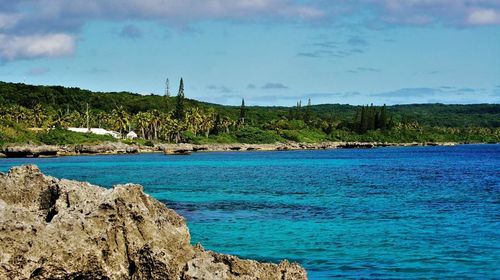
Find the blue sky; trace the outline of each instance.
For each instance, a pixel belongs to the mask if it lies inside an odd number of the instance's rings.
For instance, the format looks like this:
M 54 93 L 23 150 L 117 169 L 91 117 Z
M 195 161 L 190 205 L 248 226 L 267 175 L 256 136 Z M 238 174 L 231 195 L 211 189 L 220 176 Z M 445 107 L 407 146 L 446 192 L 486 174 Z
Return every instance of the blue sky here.
M 244 96 L 248 105 L 291 105 L 311 98 L 313 104 L 328 103 L 373 104 L 435 103 L 500 103 L 500 1 L 492 0 L 350 0 L 319 0 L 315 1 L 271 0 L 38 0 L 13 1 L 0 0 L 0 80 L 36 84 L 73 86 L 99 91 L 129 91 L 147 94 L 163 94 L 165 79 L 169 78 L 174 95 L 181 76 L 185 79 L 187 97 L 216 103 L 239 104 Z

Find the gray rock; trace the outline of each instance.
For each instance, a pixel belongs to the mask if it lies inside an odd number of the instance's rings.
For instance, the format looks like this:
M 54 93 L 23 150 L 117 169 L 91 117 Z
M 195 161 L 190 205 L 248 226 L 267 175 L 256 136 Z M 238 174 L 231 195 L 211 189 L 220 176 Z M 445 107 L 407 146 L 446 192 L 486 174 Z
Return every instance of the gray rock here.
M 2 153 L 7 157 L 30 157 L 51 156 L 56 156 L 59 150 L 59 146 L 49 145 L 15 145 L 13 146 L 9 146 L 3 149 Z
M 190 244 L 190 235 L 184 219 L 175 212 L 143 192 L 143 188 L 138 185 L 118 185 L 111 189 L 106 189 L 86 183 L 55 178 L 43 175 L 36 166 L 13 167 L 7 174 L 0 173 L 0 279 L 205 279 L 307 279 L 306 271 L 297 264 L 291 264 L 284 260 L 281 264 L 261 263 L 250 260 L 242 260 L 234 256 L 218 254 Z

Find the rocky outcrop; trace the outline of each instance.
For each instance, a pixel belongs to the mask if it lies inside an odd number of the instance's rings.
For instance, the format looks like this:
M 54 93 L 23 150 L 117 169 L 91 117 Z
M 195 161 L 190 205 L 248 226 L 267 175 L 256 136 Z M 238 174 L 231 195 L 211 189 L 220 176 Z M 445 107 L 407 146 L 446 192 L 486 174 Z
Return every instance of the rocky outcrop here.
M 124 143 L 120 142 L 107 142 L 94 145 L 79 145 L 75 146 L 75 153 L 80 154 L 116 154 L 133 153 L 137 153 L 139 150 L 138 146 L 132 145 L 128 145 Z
M 14 167 L 6 174 L 0 173 L 0 279 L 197 279 L 306 279 L 306 271 L 298 265 L 284 261 L 279 264 L 262 263 L 207 251 L 199 245 L 191 246 L 189 231 L 183 218 L 163 204 L 144 193 L 141 186 L 129 184 L 107 189 L 85 183 L 55 178 L 43 175 L 37 167 L 33 166 Z
M 49 157 L 69 155 L 90 154 L 114 154 L 137 153 L 141 151 L 137 145 L 130 145 L 120 142 L 104 142 L 97 144 L 73 145 L 33 145 L 29 144 L 25 145 L 10 145 L 0 150 L 1 153 L 5 155 L 5 157 L 19 158 L 28 157 Z
M 7 157 L 12 157 L 16 158 L 21 157 L 29 157 L 52 156 L 56 156 L 60 149 L 58 146 L 46 145 L 23 145 L 19 146 L 13 146 L 7 147 L 1 152 Z

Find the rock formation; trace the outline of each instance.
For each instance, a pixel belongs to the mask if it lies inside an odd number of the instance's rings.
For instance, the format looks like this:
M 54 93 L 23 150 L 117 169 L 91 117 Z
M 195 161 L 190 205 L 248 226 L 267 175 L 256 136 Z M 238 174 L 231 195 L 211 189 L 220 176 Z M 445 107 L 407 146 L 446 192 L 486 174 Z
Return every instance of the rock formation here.
M 50 156 L 56 156 L 59 150 L 59 147 L 50 145 L 38 145 L 40 146 L 32 145 L 23 145 L 19 146 L 14 146 L 6 147 L 2 152 L 8 157 L 29 157 Z
M 36 166 L 13 167 L 7 174 L 0 173 L 0 279 L 194 279 L 306 279 L 306 271 L 298 265 L 284 261 L 279 264 L 262 263 L 204 250 L 200 245 L 192 246 L 188 229 L 183 218 L 175 212 L 143 192 L 143 188 L 138 185 L 118 185 L 111 189 L 106 189 L 86 183 L 44 176 Z
M 122 154 L 160 152 L 170 155 L 185 155 L 193 152 L 206 151 L 255 151 L 253 150 L 268 151 L 303 150 L 334 149 L 347 148 L 369 148 L 393 146 L 452 146 L 457 143 L 446 142 L 426 143 L 396 143 L 374 142 L 333 142 L 311 143 L 302 143 L 289 141 L 285 143 L 263 144 L 246 144 L 242 143 L 226 144 L 215 144 L 199 145 L 182 143 L 176 144 L 156 144 L 153 146 L 145 146 L 131 145 L 120 142 L 106 142 L 93 144 L 77 145 L 64 145 L 60 146 L 54 145 L 9 145 L 0 149 L 0 156 L 11 157 L 33 157 L 56 156 L 81 155 L 92 154 Z

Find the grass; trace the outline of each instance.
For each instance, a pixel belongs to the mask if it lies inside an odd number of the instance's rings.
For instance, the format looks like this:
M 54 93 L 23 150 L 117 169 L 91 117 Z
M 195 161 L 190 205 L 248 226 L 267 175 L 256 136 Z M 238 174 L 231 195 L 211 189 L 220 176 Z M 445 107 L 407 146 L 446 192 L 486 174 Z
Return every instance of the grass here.
M 8 143 L 18 143 L 25 144 L 29 143 L 38 144 L 39 142 L 36 136 L 36 132 L 32 132 L 19 125 L 15 123 L 9 123 L 8 125 L 4 125 L 0 124 L 0 146 L 3 146 Z

